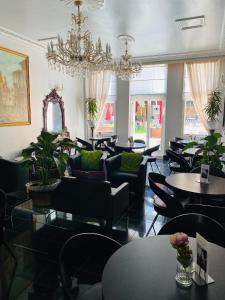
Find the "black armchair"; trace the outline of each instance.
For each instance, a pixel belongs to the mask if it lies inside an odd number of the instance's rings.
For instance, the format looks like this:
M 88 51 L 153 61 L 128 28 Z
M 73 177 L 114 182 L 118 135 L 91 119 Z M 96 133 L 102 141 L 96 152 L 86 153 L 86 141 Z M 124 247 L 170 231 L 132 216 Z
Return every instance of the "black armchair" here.
M 117 155 L 112 157 L 105 160 L 106 165 L 107 179 L 110 181 L 112 185 L 116 187 L 125 182 L 129 182 L 130 192 L 134 194 L 136 199 L 139 200 L 143 200 L 146 181 L 146 174 L 148 157 L 143 156 L 143 159 L 140 165 L 139 170 L 137 173 L 129 173 L 120 171 L 121 163 L 121 155 L 119 154 Z
M 7 206 L 12 207 L 10 206 L 14 206 L 19 202 L 23 201 L 27 198 L 25 184 L 30 181 L 29 180 L 29 169 L 25 167 L 21 164 L 21 162 L 6 160 L 7 159 L 0 158 L 0 189 L 5 190 L 3 191 L 7 193 Z
M 81 159 L 81 155 L 77 155 L 74 157 L 70 157 L 69 161 L 69 165 L 71 170 L 71 175 L 76 177 L 77 175 L 76 171 L 88 171 L 83 169 L 82 170 Z M 94 171 L 98 171 L 105 172 L 104 170 L 105 160 L 107 158 L 107 154 L 105 153 L 104 152 L 100 160 L 99 165 L 99 169 Z
M 189 173 L 191 171 L 191 167 L 189 163 L 182 157 L 182 155 L 175 153 L 175 152 L 168 149 L 167 151 L 166 149 L 166 154 L 167 156 L 170 160 L 169 167 L 171 172 L 180 172 Z
M 110 182 L 105 181 L 101 181 L 80 179 L 72 177 L 64 177 L 61 182 L 57 188 L 53 193 L 52 208 L 56 210 L 86 217 L 93 218 L 101 220 L 106 220 L 108 227 L 112 228 L 112 224 L 114 220 L 118 218 L 128 209 L 129 205 L 129 188 L 128 183 L 124 183 L 117 188 L 116 189 L 112 188 Z
M 22 166 L 21 162 L 7 160 L 2 158 L 0 158 L 0 171 L 1 169 L 0 176 L 0 189 L 4 190 L 6 193 L 15 192 L 19 190 L 25 190 L 25 185 L 29 180 L 29 170 L 23 166 Z
M 149 179 L 149 184 L 151 189 L 155 195 L 153 197 L 153 201 L 154 209 L 157 213 L 146 235 L 147 236 L 148 236 L 152 228 L 154 229 L 154 225 L 159 215 L 170 218 L 178 215 L 184 213 L 185 206 L 183 205 L 179 199 L 177 199 L 175 195 L 171 194 L 171 192 L 165 180 L 166 176 L 156 173 L 149 173 L 148 177 Z

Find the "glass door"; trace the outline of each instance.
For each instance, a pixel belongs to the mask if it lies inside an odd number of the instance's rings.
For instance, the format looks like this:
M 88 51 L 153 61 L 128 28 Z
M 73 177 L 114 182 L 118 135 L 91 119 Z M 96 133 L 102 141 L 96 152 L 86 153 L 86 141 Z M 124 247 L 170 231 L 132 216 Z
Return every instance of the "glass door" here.
M 139 98 L 138 96 L 132 96 L 131 102 L 130 119 L 130 133 L 135 139 L 139 139 L 144 140 L 148 148 L 153 147 L 157 145 L 160 145 L 162 151 L 163 130 L 164 114 L 164 97 L 160 96 L 160 97 L 147 96 Z

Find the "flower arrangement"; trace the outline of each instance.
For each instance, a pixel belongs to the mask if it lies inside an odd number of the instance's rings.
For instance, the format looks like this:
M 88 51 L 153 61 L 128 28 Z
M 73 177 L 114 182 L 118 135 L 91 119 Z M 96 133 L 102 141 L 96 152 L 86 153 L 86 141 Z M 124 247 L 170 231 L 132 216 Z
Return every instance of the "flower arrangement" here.
M 185 268 L 186 268 L 191 265 L 192 259 L 192 251 L 189 246 L 189 242 L 188 237 L 185 233 L 179 232 L 174 234 L 170 236 L 170 242 L 173 248 L 175 248 L 177 251 L 177 259 L 180 264 Z

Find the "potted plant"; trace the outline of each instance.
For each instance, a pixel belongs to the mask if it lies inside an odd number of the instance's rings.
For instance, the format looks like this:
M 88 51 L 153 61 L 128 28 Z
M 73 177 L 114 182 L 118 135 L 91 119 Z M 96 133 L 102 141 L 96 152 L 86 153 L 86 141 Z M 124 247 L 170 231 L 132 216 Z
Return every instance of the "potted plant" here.
M 95 124 L 95 119 L 96 121 L 98 111 L 97 102 L 95 98 L 87 98 L 87 107 L 88 119 L 88 123 L 91 129 L 91 137 L 93 137 L 93 135 Z
M 60 139 L 59 134 L 53 134 L 48 132 L 42 131 L 40 135 L 37 138 L 37 143 L 32 142 L 28 148 L 22 150 L 22 155 L 24 160 L 23 164 L 33 169 L 37 180 L 27 183 L 27 189 L 30 195 L 33 200 L 37 200 L 43 204 L 49 204 L 50 197 L 50 193 L 57 187 L 60 181 L 59 178 L 63 176 L 67 166 L 67 162 L 69 158 L 68 154 L 61 150 L 65 148 L 67 149 L 76 148 L 80 148 L 72 143 L 70 139 L 66 138 Z
M 221 110 L 222 98 L 222 93 L 217 87 L 216 89 L 212 91 L 209 95 L 208 102 L 204 110 L 207 116 L 208 122 L 209 131 L 212 133 L 214 132 L 217 127 L 218 120 L 219 114 L 223 111 Z
M 225 153 L 225 147 L 221 141 L 222 134 L 218 133 L 212 133 L 203 139 L 204 143 L 203 143 L 199 145 L 198 144 L 198 143 L 194 141 L 189 143 L 184 147 L 183 151 L 198 145 L 199 149 L 199 153 L 200 157 L 198 164 L 204 164 L 215 167 L 221 170 L 222 170 L 223 166 L 225 163 L 225 161 L 221 160 L 221 158 Z

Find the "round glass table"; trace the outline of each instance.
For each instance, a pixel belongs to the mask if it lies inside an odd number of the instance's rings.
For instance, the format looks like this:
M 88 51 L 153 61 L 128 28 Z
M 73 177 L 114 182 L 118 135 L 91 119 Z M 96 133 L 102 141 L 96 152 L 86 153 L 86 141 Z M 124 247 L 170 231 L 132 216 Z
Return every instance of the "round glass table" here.
M 124 151 L 129 151 L 135 149 L 142 149 L 146 148 L 146 144 L 142 143 L 132 143 L 126 142 L 128 143 L 123 143 L 118 142 L 115 146 L 122 149 L 123 147 Z

